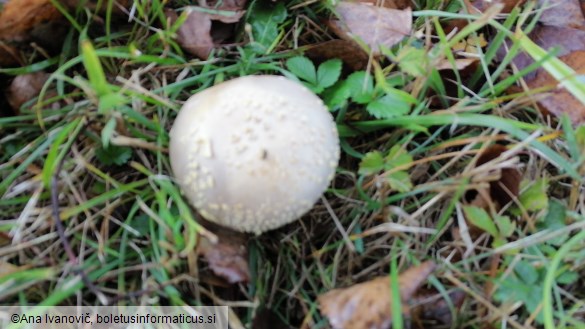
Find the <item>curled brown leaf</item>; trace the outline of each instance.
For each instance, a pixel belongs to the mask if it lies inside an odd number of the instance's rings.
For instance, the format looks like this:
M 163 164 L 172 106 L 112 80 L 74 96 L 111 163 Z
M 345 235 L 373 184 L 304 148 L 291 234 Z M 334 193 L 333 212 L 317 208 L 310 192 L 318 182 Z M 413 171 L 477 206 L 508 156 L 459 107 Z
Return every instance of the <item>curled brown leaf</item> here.
M 18 114 L 22 106 L 27 102 L 39 96 L 41 89 L 48 79 L 50 75 L 44 72 L 37 72 L 16 76 L 6 92 L 6 97 L 8 102 L 16 114 L 17 112 Z
M 527 84 L 531 88 L 549 87 L 553 89 L 547 92 L 547 96 L 538 100 L 537 102 L 540 109 L 545 115 L 552 115 L 556 117 L 560 117 L 564 114 L 568 115 L 574 125 L 585 124 L 585 105 L 574 96 L 565 88 L 557 80 L 544 70 L 540 70 L 536 75 L 534 79 Z M 579 75 L 585 75 L 585 50 L 573 52 L 559 58 L 574 70 Z
M 210 227 L 210 230 L 217 235 L 218 241 L 214 243 L 204 236 L 200 236 L 197 252 L 204 257 L 213 273 L 231 283 L 248 282 L 250 277 L 248 262 L 247 243 L 248 239 L 245 234 L 214 225 L 205 225 Z
M 30 33 L 34 27 L 45 23 L 62 19 L 62 15 L 52 4 L 50 0 L 12 0 L 4 5 L 3 9 L 0 13 L 0 40 L 15 41 L 24 41 L 28 39 Z
M 369 58 L 366 52 L 361 48 L 351 41 L 336 39 L 312 45 L 306 50 L 305 55 L 314 60 L 323 61 L 330 59 L 340 59 L 354 71 L 366 69 Z
M 364 3 L 355 3 L 346 1 L 342 1 L 334 8 L 340 20 L 333 20 L 328 23 L 331 28 L 340 38 L 352 41 L 360 40 L 366 44 L 376 56 L 380 54 L 380 46 L 391 47 L 402 40 L 406 36 L 410 35 L 412 27 L 412 12 L 410 8 L 401 10 L 379 7 Z
M 318 302 L 322 313 L 328 318 L 331 325 L 334 329 L 387 329 L 392 322 L 391 306 L 392 294 L 389 276 L 383 276 L 345 288 L 334 289 L 318 297 Z M 400 294 L 402 301 L 403 313 L 410 314 L 408 302 L 417 290 L 426 280 L 436 267 L 435 262 L 427 261 L 402 273 L 399 277 Z
M 423 291 L 419 291 L 414 298 L 413 304 L 418 304 L 418 306 L 412 308 L 412 315 L 414 327 L 423 329 L 428 327 L 429 323 L 431 325 L 438 323 L 453 328 L 455 325 L 455 320 L 452 315 L 450 304 L 453 306 L 455 311 L 460 309 L 466 297 L 465 292 L 458 290 L 453 291 L 448 294 L 449 302 L 440 296 L 437 291 L 425 290 Z M 436 300 L 438 296 L 440 299 Z
M 490 187 L 489 194 L 492 200 L 494 200 L 501 207 L 512 201 L 513 199 L 518 197 L 519 193 L 521 178 L 521 174 L 516 167 L 508 167 L 500 169 L 500 179 L 490 182 Z M 499 144 L 494 144 L 484 150 L 477 160 L 476 166 L 480 166 L 500 157 L 507 149 L 507 147 Z

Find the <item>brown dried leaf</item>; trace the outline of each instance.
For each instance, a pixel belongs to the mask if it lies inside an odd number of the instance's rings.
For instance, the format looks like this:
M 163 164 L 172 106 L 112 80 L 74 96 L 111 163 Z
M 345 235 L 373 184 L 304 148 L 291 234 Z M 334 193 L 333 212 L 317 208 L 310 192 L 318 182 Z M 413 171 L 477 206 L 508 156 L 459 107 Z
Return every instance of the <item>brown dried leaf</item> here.
M 47 22 L 61 20 L 62 16 L 58 10 L 52 5 L 50 0 L 12 0 L 5 5 L 0 13 L 0 40 L 17 41 L 23 41 L 27 39 L 31 30 L 36 26 Z
M 391 306 L 391 290 L 388 276 L 383 276 L 346 288 L 335 289 L 319 296 L 318 301 L 322 313 L 328 318 L 331 325 L 334 329 L 385 329 L 389 327 L 392 321 Z M 400 294 L 402 299 L 403 313 L 409 314 L 408 301 L 437 266 L 433 261 L 427 261 L 416 267 L 411 268 L 399 275 Z
M 539 5 L 542 6 L 546 4 L 549 9 L 545 10 L 539 18 L 539 22 L 548 26 L 567 27 L 579 29 L 585 29 L 585 18 L 583 13 L 581 10 L 581 5 L 578 0 L 539 0 Z
M 471 3 L 473 7 L 467 9 L 474 13 L 474 9 L 479 11 L 484 12 L 491 7 L 495 5 L 502 5 L 503 7 L 501 11 L 503 13 L 509 13 L 514 7 L 522 5 L 526 0 L 476 0 Z
M 437 70 L 451 70 L 456 69 L 457 71 L 461 71 L 467 68 L 471 65 L 476 63 L 480 60 L 477 58 L 457 58 L 459 59 L 455 59 L 455 69 L 453 66 L 447 59 L 443 59 L 435 66 Z
M 369 46 L 372 52 L 377 55 L 380 54 L 380 46 L 382 45 L 389 48 L 399 42 L 406 36 L 410 35 L 412 27 L 412 12 L 410 8 L 399 10 L 373 6 L 368 4 L 342 1 L 335 7 L 340 21 L 330 21 L 329 24 L 332 29 L 340 38 L 352 41 L 357 39 L 362 41 Z
M 337 39 L 315 44 L 306 50 L 305 55 L 314 60 L 323 61 L 336 58 L 340 59 L 349 67 L 354 71 L 362 70 L 366 68 L 369 59 L 367 53 L 361 48 L 351 41 Z
M 356 2 L 364 3 L 372 5 L 381 5 L 381 7 L 393 9 L 404 9 L 412 6 L 413 5 L 411 1 L 407 0 L 360 0 Z
M 425 291 L 418 292 L 414 298 L 413 304 L 423 303 L 412 309 L 414 327 L 417 328 L 423 329 L 428 327 L 427 322 L 438 322 L 448 327 L 453 327 L 454 323 L 449 305 L 446 300 L 442 298 L 438 300 L 435 299 L 431 302 L 424 303 L 424 301 L 432 298 L 438 295 L 436 291 L 425 290 Z M 456 289 L 448 294 L 450 300 L 455 309 L 458 310 L 462 305 L 466 296 L 464 292 Z
M 539 70 L 534 79 L 528 83 L 529 88 L 548 87 L 554 88 L 548 94 L 548 96 L 537 101 L 540 109 L 546 115 L 553 115 L 557 117 L 567 114 L 571 120 L 576 125 L 585 124 L 585 105 L 572 95 L 572 94 L 559 84 L 557 80 L 544 70 Z M 578 75 L 585 75 L 585 50 L 581 50 L 559 57 L 562 61 L 575 70 Z
M 537 27 L 529 34 L 529 38 L 545 50 L 549 50 L 554 47 L 560 48 L 556 55 L 559 56 L 564 56 L 574 51 L 585 50 L 585 31 L 568 27 L 548 26 L 542 25 Z M 512 61 L 516 67 L 520 70 L 528 66 L 534 62 L 530 56 L 524 53 L 519 53 Z M 507 53 L 507 49 L 505 47 L 501 47 L 497 53 L 497 58 L 501 61 Z M 540 69 L 527 75 L 523 78 L 527 81 L 531 81 L 536 75 L 540 71 L 545 69 Z
M 197 252 L 205 258 L 213 272 L 226 280 L 231 284 L 241 282 L 248 282 L 250 278 L 247 250 L 247 235 L 230 230 L 226 228 L 216 228 L 212 231 L 217 235 L 218 241 L 214 244 L 204 236 L 200 236 Z
M 214 47 L 214 43 L 211 34 L 211 19 L 208 14 L 197 11 L 190 11 L 187 18 L 177 31 L 177 40 L 181 47 L 191 54 L 201 59 L 207 59 Z M 177 14 L 172 10 L 167 10 L 165 12 L 172 25 L 178 19 Z
M 44 72 L 36 72 L 33 73 L 16 76 L 6 92 L 6 97 L 10 105 L 15 112 L 15 113 L 19 113 L 20 109 L 24 103 L 39 96 L 39 94 L 43 86 L 48 79 L 50 75 Z
M 505 168 L 501 170 L 500 180 L 490 182 L 490 188 L 489 192 L 491 199 L 497 202 L 499 206 L 503 206 L 512 201 L 513 199 L 518 197 L 519 193 L 521 178 L 521 173 L 515 168 Z M 494 144 L 484 150 L 477 160 L 476 166 L 480 166 L 499 157 L 503 153 L 508 149 L 504 145 Z

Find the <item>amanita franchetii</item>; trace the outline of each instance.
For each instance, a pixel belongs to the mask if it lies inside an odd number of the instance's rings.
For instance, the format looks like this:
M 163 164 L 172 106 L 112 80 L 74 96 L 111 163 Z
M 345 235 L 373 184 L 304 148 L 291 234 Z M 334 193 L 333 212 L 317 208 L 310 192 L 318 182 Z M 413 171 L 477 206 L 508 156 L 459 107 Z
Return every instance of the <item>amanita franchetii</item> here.
M 301 84 L 280 76 L 247 76 L 224 82 L 194 95 L 184 104 L 175 121 L 170 134 L 170 155 L 172 170 L 185 195 L 202 216 L 209 220 L 242 232 L 252 232 L 258 234 L 292 222 L 310 210 L 328 186 L 334 175 L 340 155 L 338 133 L 332 117 L 322 100 Z

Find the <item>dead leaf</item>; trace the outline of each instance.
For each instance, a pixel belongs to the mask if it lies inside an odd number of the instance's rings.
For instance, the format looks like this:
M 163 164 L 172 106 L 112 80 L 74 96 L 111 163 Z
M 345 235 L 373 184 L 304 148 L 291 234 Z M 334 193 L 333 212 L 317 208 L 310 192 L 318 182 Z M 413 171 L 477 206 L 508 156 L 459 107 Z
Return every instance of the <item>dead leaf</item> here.
M 490 182 L 490 187 L 489 194 L 492 200 L 496 201 L 500 207 L 502 207 L 513 200 L 513 198 L 518 198 L 521 179 L 521 173 L 515 168 L 503 168 L 501 170 L 500 179 L 495 181 Z M 499 144 L 494 144 L 485 149 L 479 157 L 476 163 L 476 166 L 480 166 L 499 157 L 503 153 L 507 151 L 507 147 Z
M 529 38 L 544 49 L 550 51 L 553 47 L 558 48 L 557 56 L 564 56 L 574 51 L 585 50 L 585 31 L 568 27 L 549 26 L 539 25 L 529 34 Z M 533 59 L 528 54 L 521 52 L 512 61 L 517 68 L 521 70 L 533 63 Z M 497 59 L 501 62 L 507 53 L 508 46 L 499 48 L 497 52 Z M 528 74 L 523 78 L 527 81 L 531 81 L 542 68 Z
M 550 51 L 554 47 L 559 49 L 556 56 L 563 56 L 575 51 L 585 50 L 585 15 L 581 9 L 578 0 L 551 0 L 547 2 L 550 8 L 546 10 L 540 18 L 540 25 L 536 26 L 528 36 L 532 40 L 538 45 L 544 49 Z M 528 55 L 524 53 L 519 53 L 512 61 L 517 68 L 521 70 L 533 63 L 533 59 Z M 510 47 L 510 42 L 508 42 L 497 51 L 497 59 L 502 61 Z M 527 81 L 534 79 L 538 72 L 545 69 L 541 68 L 528 74 L 523 78 Z M 540 0 L 540 6 L 544 2 Z
M 422 303 L 412 309 L 414 328 L 418 328 L 423 329 L 428 328 L 428 322 L 438 322 L 443 325 L 453 328 L 455 324 L 449 306 L 449 304 L 445 299 L 441 298 L 438 300 L 432 298 L 439 295 L 437 291 L 424 290 L 425 291 L 418 292 L 414 298 L 414 304 Z M 462 306 L 466 296 L 464 292 L 456 289 L 448 294 L 450 300 L 456 311 L 458 311 Z M 424 300 L 434 299 L 433 301 L 424 303 Z M 432 326 L 435 323 L 431 323 Z
M 476 58 L 457 58 L 459 59 L 455 59 L 455 67 L 446 59 L 442 59 L 435 67 L 438 71 L 445 70 L 454 70 L 461 71 L 467 68 L 471 65 L 478 62 L 480 60 Z
M 548 26 L 567 27 L 579 29 L 585 29 L 585 18 L 580 5 L 579 0 L 538 0 L 539 7 L 545 5 L 551 8 L 544 10 L 539 19 L 540 23 Z
M 471 2 L 465 1 L 466 6 L 466 10 L 461 10 L 459 14 L 480 14 L 485 12 L 491 7 L 495 5 L 502 5 L 501 13 L 509 13 L 514 7 L 522 5 L 526 0 L 476 0 Z M 446 34 L 451 33 L 455 28 L 458 32 L 470 23 L 467 19 L 452 19 L 445 22 L 443 28 Z
M 322 313 L 328 318 L 331 325 L 334 329 L 388 329 L 392 323 L 391 304 L 392 296 L 389 276 L 383 276 L 345 288 L 335 289 L 319 296 L 318 301 Z M 403 313 L 408 315 L 410 312 L 408 304 L 416 290 L 421 286 L 437 266 L 433 261 L 427 261 L 402 273 L 399 277 L 400 294 L 402 301 Z
M 474 9 L 480 12 L 484 12 L 491 7 L 495 5 L 503 5 L 501 12 L 504 13 L 508 13 L 512 11 L 515 7 L 523 4 L 526 0 L 476 0 L 471 2 L 473 9 L 468 6 L 468 10 L 472 13 L 474 13 Z
M 407 0 L 359 0 L 358 2 L 377 6 L 378 5 L 385 8 L 396 9 L 404 9 L 412 6 L 413 5 L 411 1 Z
M 30 31 L 36 26 L 53 21 L 61 20 L 63 15 L 52 5 L 50 0 L 11 0 L 5 5 L 0 13 L 0 40 L 15 41 L 24 41 L 28 39 Z
M 200 236 L 197 252 L 206 259 L 212 271 L 232 284 L 240 282 L 248 282 L 250 278 L 247 250 L 247 235 L 215 225 L 207 225 L 209 230 L 216 234 L 218 238 L 217 243 L 213 243 L 204 236 Z
M 319 61 L 324 61 L 330 59 L 340 59 L 349 67 L 354 71 L 364 70 L 367 66 L 369 58 L 366 52 L 361 48 L 351 41 L 336 39 L 312 45 L 305 51 L 305 55 L 314 60 Z
M 19 113 L 23 104 L 39 96 L 41 89 L 51 75 L 44 72 L 36 72 L 33 73 L 16 76 L 6 92 L 6 97 L 8 101 L 15 113 Z
M 352 41 L 359 40 L 363 41 L 371 50 L 376 55 L 380 55 L 380 46 L 384 46 L 389 48 L 401 41 L 405 37 L 410 35 L 412 27 L 412 12 L 410 8 L 401 10 L 378 7 L 369 4 L 341 1 L 336 5 L 335 10 L 340 20 L 334 20 L 329 22 L 330 27 L 340 38 Z
M 567 114 L 573 124 L 578 125 L 585 123 L 585 105 L 576 98 L 560 84 L 557 80 L 544 70 L 539 70 L 534 79 L 528 83 L 529 88 L 552 87 L 552 90 L 548 92 L 548 96 L 537 101 L 540 110 L 546 115 L 553 115 L 557 117 Z M 574 70 L 579 75 L 585 75 L 585 50 L 573 52 L 567 55 L 558 57 Z
M 188 16 L 184 23 L 179 28 L 177 32 L 177 40 L 181 47 L 191 54 L 199 58 L 204 60 L 208 58 L 211 52 L 216 46 L 232 36 L 234 32 L 234 24 L 239 22 L 245 13 L 243 9 L 248 1 L 246 0 L 212 1 L 199 0 L 200 7 L 211 10 L 215 10 L 219 13 L 209 13 L 201 11 L 195 8 L 189 10 Z M 177 15 L 175 11 L 167 9 L 165 12 L 172 25 L 177 19 Z
M 211 19 L 208 14 L 199 11 L 191 10 L 188 14 L 187 18 L 177 31 L 177 40 L 181 47 L 191 54 L 201 59 L 207 59 L 209 55 L 215 46 L 211 34 Z M 178 17 L 174 10 L 166 10 L 165 13 L 170 20 L 170 24 L 174 24 Z

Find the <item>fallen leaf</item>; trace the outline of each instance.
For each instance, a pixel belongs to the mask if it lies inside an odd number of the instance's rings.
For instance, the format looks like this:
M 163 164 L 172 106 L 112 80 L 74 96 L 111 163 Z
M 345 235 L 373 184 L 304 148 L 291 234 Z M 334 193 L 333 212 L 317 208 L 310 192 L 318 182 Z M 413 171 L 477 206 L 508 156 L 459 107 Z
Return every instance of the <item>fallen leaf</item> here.
M 209 55 L 215 46 L 211 34 L 212 21 L 208 14 L 199 11 L 191 10 L 188 14 L 187 18 L 177 31 L 177 41 L 184 50 L 193 55 L 201 59 L 207 59 Z M 166 10 L 165 13 L 170 20 L 170 24 L 174 24 L 178 17 L 174 10 Z
M 248 0 L 211 1 L 199 0 L 199 8 L 188 8 L 188 16 L 184 23 L 177 29 L 177 40 L 181 47 L 191 54 L 201 59 L 207 59 L 214 47 L 233 35 L 235 23 L 239 22 L 245 13 L 243 9 Z M 177 19 L 177 15 L 175 11 L 167 9 L 165 13 L 172 25 Z M 205 13 L 202 9 L 208 10 Z
M 440 71 L 443 70 L 454 70 L 460 71 L 464 70 L 473 64 L 475 64 L 480 60 L 476 58 L 459 58 L 454 60 L 455 68 L 451 63 L 451 62 L 446 59 L 442 59 L 440 62 L 435 65 L 435 68 Z
M 557 56 L 564 56 L 574 51 L 585 50 L 585 31 L 568 27 L 549 26 L 539 25 L 529 34 L 529 38 L 545 50 L 551 51 L 553 47 L 558 49 Z M 512 61 L 519 71 L 533 63 L 533 59 L 525 53 L 521 52 Z M 497 57 L 499 61 L 503 60 L 510 46 L 498 48 Z M 524 76 L 525 81 L 533 80 L 538 72 L 545 69 L 541 68 Z
M 318 297 L 318 302 L 322 313 L 328 318 L 331 325 L 334 329 L 388 329 L 392 322 L 391 306 L 392 294 L 389 276 L 383 276 L 345 288 L 334 289 Z M 402 273 L 399 277 L 400 294 L 402 302 L 403 313 L 410 315 L 409 301 L 417 290 L 437 266 L 433 261 L 427 261 Z
M 405 37 L 410 35 L 412 27 L 412 12 L 410 8 L 402 10 L 392 9 L 374 6 L 369 4 L 341 1 L 336 5 L 335 10 L 340 20 L 335 20 L 329 21 L 330 28 L 341 38 L 352 41 L 359 40 L 363 41 L 371 50 L 376 55 L 380 55 L 380 45 L 389 48 L 401 41 Z M 368 21 L 368 25 L 363 23 Z
M 336 39 L 312 45 L 304 52 L 306 56 L 314 60 L 323 62 L 329 59 L 339 59 L 354 71 L 364 70 L 367 66 L 369 58 L 366 52 L 361 48 L 351 41 Z
M 477 0 L 471 2 L 473 8 L 468 7 L 468 10 L 473 13 L 473 9 L 475 9 L 480 12 L 485 12 L 489 8 L 495 5 L 503 5 L 501 12 L 504 13 L 508 13 L 512 11 L 512 9 L 523 4 L 526 0 Z
M 63 15 L 53 6 L 50 0 L 13 0 L 5 4 L 0 14 L 0 40 L 15 41 L 23 41 L 27 40 L 32 29 L 36 26 L 47 22 L 61 20 Z
M 502 5 L 501 13 L 509 13 L 514 7 L 522 5 L 526 0 L 476 0 L 470 2 L 465 0 L 465 10 L 461 10 L 459 14 L 480 14 L 485 12 L 491 7 L 495 5 Z M 459 31 L 469 24 L 469 21 L 466 19 L 452 19 L 447 21 L 443 25 L 443 30 L 448 34 L 455 30 Z
M 380 5 L 381 7 L 393 9 L 404 9 L 412 6 L 413 5 L 411 1 L 407 0 L 359 0 L 360 3 L 363 3 L 373 5 Z
M 551 8 L 545 9 L 539 19 L 540 23 L 548 26 L 567 27 L 581 29 L 585 29 L 585 19 L 579 0 L 538 0 L 539 7 L 545 5 Z
M 498 180 L 490 182 L 490 187 L 489 194 L 492 200 L 496 201 L 500 207 L 502 207 L 512 201 L 513 199 L 518 197 L 520 188 L 520 184 L 522 177 L 520 172 L 515 168 L 501 168 L 500 178 Z M 498 158 L 503 153 L 507 150 L 507 147 L 499 144 L 494 144 L 485 149 L 479 157 L 476 163 L 476 166 L 480 166 L 493 160 Z
M 23 104 L 39 96 L 41 89 L 48 79 L 50 75 L 44 72 L 36 72 L 27 74 L 16 76 L 10 85 L 6 92 L 6 97 L 8 102 L 16 114 L 19 113 Z
M 553 47 L 558 49 L 555 56 L 563 56 L 575 51 L 585 50 L 585 15 L 581 9 L 578 0 L 550 0 L 547 4 L 550 8 L 544 11 L 539 20 L 540 24 L 535 27 L 528 37 L 541 47 L 546 50 L 550 51 Z M 532 58 L 524 52 L 521 52 L 513 58 L 512 62 L 520 71 L 534 62 Z M 497 60 L 502 61 L 510 48 L 510 43 L 508 40 L 497 52 Z M 539 72 L 545 70 L 542 67 L 524 76 L 525 81 L 531 81 Z M 541 0 L 539 2 L 541 6 L 545 2 Z
M 539 70 L 534 79 L 528 83 L 529 88 L 552 87 L 552 89 L 548 92 L 546 97 L 542 98 L 537 101 L 540 110 L 546 115 L 553 115 L 557 117 L 567 114 L 571 120 L 576 126 L 585 123 L 585 105 L 576 98 L 568 91 L 552 76 L 544 70 Z M 585 50 L 573 52 L 567 55 L 558 57 L 581 76 L 585 75 Z
M 247 237 L 245 234 L 214 225 L 208 225 L 206 222 L 206 227 L 215 234 L 217 235 L 218 239 L 217 243 L 213 243 L 204 236 L 200 236 L 197 252 L 206 259 L 212 271 L 217 275 L 223 278 L 231 284 L 241 282 L 248 282 L 250 278 L 247 250 Z
M 453 328 L 456 324 L 454 319 L 452 317 L 451 309 L 449 308 L 449 304 L 446 300 L 442 298 L 438 300 L 434 298 L 439 295 L 437 291 L 423 290 L 425 291 L 418 292 L 414 298 L 413 304 L 421 304 L 412 308 L 412 315 L 414 328 L 418 328 L 423 329 L 433 325 L 437 322 L 447 327 Z M 456 313 L 462 306 L 466 296 L 464 292 L 456 289 L 448 294 L 451 303 L 455 309 Z M 432 302 L 423 302 L 432 298 Z

